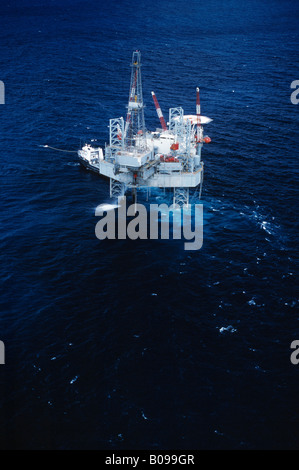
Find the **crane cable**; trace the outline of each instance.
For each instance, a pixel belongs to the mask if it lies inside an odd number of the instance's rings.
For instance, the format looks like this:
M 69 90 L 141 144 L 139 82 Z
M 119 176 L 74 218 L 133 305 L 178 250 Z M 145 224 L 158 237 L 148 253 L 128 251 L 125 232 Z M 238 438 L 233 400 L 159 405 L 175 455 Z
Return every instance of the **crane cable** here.
M 41 147 L 46 148 L 52 149 L 58 151 L 66 153 L 77 153 L 77 151 L 71 150 L 65 150 L 57 148 L 47 145 L 41 145 Z
M 204 166 L 202 169 L 202 174 L 201 181 L 197 187 L 196 188 L 191 198 L 191 204 L 193 203 L 196 198 L 197 200 L 197 192 L 198 194 L 198 201 L 200 201 L 202 193 L 203 184 L 204 174 Z

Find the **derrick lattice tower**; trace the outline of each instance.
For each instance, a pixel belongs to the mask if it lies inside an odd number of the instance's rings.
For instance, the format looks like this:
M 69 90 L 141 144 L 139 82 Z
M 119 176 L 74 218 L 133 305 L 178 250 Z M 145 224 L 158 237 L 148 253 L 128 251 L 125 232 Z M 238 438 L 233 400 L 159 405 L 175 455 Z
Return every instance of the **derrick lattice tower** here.
M 136 148 L 136 150 L 141 150 L 146 148 L 146 133 L 144 115 L 144 107 L 142 90 L 141 71 L 141 55 L 140 51 L 133 52 L 131 67 L 132 67 L 128 108 L 125 127 L 125 147 L 129 149 Z

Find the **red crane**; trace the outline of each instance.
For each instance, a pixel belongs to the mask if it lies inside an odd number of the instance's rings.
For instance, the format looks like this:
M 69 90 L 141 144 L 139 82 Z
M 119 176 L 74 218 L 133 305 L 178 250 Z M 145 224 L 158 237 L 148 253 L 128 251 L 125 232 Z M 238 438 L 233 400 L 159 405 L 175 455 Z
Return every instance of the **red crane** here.
M 167 130 L 167 126 L 164 119 L 160 106 L 156 97 L 155 93 L 152 90 L 152 95 L 154 102 L 157 113 L 160 120 L 160 121 L 163 131 L 165 131 Z

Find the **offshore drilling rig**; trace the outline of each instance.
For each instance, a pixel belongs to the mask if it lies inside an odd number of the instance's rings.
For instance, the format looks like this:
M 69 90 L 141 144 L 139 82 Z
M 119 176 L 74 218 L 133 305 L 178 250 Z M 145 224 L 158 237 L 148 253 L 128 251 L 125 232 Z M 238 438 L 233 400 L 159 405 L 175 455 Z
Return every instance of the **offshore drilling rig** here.
M 201 151 L 203 144 L 212 142 L 209 136 L 204 136 L 203 126 L 213 120 L 201 115 L 199 87 L 196 91 L 196 115 L 185 115 L 182 107 L 169 108 L 169 119 L 166 123 L 154 92 L 152 94 L 161 127 L 152 132 L 147 131 L 145 125 L 141 75 L 141 51 L 135 51 L 132 56 L 130 89 L 126 120 L 122 117 L 109 120 L 109 145 L 105 145 L 104 153 L 102 147 L 94 147 L 87 143 L 78 152 L 79 160 L 85 167 L 109 179 L 110 183 L 110 197 L 113 198 L 125 195 L 130 190 L 136 203 L 138 188 L 161 188 L 173 190 L 173 203 L 180 206 L 189 204 L 189 197 L 190 189 L 198 189 L 198 200 L 200 197 L 203 180 L 204 165 L 201 159 Z

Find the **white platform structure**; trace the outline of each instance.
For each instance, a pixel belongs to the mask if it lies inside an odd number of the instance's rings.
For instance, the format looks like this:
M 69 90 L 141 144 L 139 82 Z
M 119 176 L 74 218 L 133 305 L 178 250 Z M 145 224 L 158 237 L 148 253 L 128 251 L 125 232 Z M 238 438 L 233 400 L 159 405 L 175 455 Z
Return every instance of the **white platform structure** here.
M 204 165 L 201 159 L 201 152 L 203 144 L 212 142 L 208 136 L 204 136 L 203 125 L 213 121 L 209 118 L 200 114 L 199 88 L 196 89 L 197 98 L 195 115 L 185 115 L 182 107 L 169 108 L 169 119 L 166 125 L 160 106 L 153 91 L 152 94 L 162 128 L 152 132 L 147 131 L 145 125 L 141 77 L 141 55 L 139 51 L 134 51 L 131 65 L 132 69 L 130 91 L 126 120 L 122 117 L 109 120 L 109 143 L 104 149 L 85 144 L 83 148 L 78 151 L 79 160 L 85 167 L 100 174 L 110 180 L 110 197 L 117 197 L 123 195 L 130 189 L 136 202 L 137 188 L 171 188 L 173 192 L 173 203 L 180 205 L 189 204 L 189 188 L 199 188 L 198 193 L 200 197 L 203 180 Z

